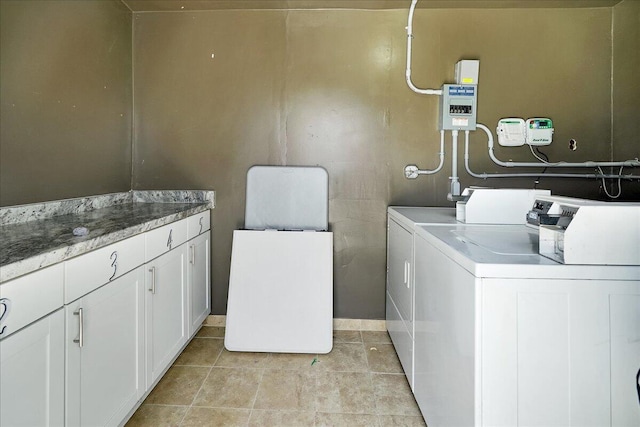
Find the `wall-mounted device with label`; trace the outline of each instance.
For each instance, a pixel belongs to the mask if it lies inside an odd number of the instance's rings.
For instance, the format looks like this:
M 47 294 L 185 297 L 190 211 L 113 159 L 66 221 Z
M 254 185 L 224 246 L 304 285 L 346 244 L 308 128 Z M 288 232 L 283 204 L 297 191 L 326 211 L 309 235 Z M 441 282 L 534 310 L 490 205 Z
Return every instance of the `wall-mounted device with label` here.
M 554 130 L 552 120 L 548 118 L 531 118 L 526 121 L 526 143 L 530 145 L 542 146 L 551 144 Z
M 442 94 L 440 101 L 439 130 L 467 130 L 472 131 L 476 130 L 477 85 L 467 85 L 447 84 L 442 86 Z
M 521 118 L 504 118 L 499 120 L 497 128 L 498 142 L 501 146 L 516 147 L 525 145 L 526 134 L 525 121 Z
M 455 68 L 455 80 L 457 84 L 461 84 L 465 85 L 469 84 L 478 85 L 479 67 L 479 60 L 461 60 L 456 63 Z

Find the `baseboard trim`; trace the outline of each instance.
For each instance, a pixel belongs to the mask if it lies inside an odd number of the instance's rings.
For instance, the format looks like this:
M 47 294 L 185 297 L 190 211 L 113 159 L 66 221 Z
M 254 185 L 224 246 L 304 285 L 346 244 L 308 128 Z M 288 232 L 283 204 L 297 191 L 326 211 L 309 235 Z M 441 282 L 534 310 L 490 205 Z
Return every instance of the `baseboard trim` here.
M 354 330 L 377 331 L 386 331 L 386 324 L 385 320 L 365 319 L 355 319 L 333 318 L 333 330 Z M 224 327 L 226 323 L 226 315 L 209 315 L 205 321 L 205 325 L 210 326 Z

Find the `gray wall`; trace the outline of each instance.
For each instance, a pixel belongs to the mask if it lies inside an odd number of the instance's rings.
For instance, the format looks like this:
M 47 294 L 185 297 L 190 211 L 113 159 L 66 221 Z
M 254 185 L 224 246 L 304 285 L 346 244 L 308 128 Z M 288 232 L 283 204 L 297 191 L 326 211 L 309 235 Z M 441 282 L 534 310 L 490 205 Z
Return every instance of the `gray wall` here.
M 225 313 L 232 230 L 243 226 L 245 173 L 252 164 L 320 164 L 330 172 L 330 223 L 335 235 L 335 317 L 384 318 L 385 212 L 387 205 L 447 206 L 449 163 L 440 174 L 408 182 L 401 171 L 408 162 L 431 168 L 438 163 L 437 98 L 414 94 L 404 84 L 406 10 L 213 11 L 197 12 L 131 13 L 119 1 L 1 1 L 0 74 L 1 91 L 0 202 L 2 206 L 134 189 L 209 188 L 217 190 L 218 206 L 214 211 L 213 272 L 213 313 Z M 640 3 L 626 0 L 612 8 L 556 9 L 418 9 L 414 25 L 414 80 L 418 86 L 436 87 L 453 80 L 453 65 L 461 58 L 480 58 L 479 120 L 492 129 L 501 116 L 550 116 L 555 123 L 554 145 L 543 149 L 551 159 L 572 161 L 639 157 L 638 118 L 640 91 L 634 72 L 638 69 Z M 541 179 L 540 185 L 557 193 L 588 197 L 603 197 L 599 181 Z M 479 172 L 500 171 L 486 157 L 486 143 L 481 131 L 472 136 L 472 167 Z M 469 178 L 460 167 L 462 185 L 533 187 L 533 179 L 482 182 Z M 530 160 L 528 150 L 497 148 L 497 155 L 502 159 Z M 624 196 L 640 201 L 639 184 L 627 182 Z M 573 153 L 566 148 L 570 137 L 579 140 L 579 149 Z
M 0 150 L 0 205 L 10 205 L 129 190 L 131 174 L 131 13 L 121 2 L 111 1 L 0 1 L 0 99 L 1 137 Z
M 437 126 L 438 98 L 415 95 L 405 85 L 404 76 L 407 10 L 214 11 L 134 14 L 134 188 L 215 188 L 219 199 L 214 214 L 213 271 L 213 312 L 225 313 L 232 230 L 243 226 L 245 174 L 252 164 L 295 165 L 322 165 L 330 174 L 330 225 L 334 234 L 335 317 L 384 318 L 386 207 L 390 205 L 450 206 L 446 199 L 450 164 L 438 175 L 407 181 L 401 172 L 406 164 L 415 163 L 426 168 L 436 166 L 439 141 Z M 555 144 L 543 149 L 552 160 L 580 161 L 612 158 L 611 104 L 612 8 L 577 9 L 417 10 L 414 25 L 414 82 L 419 86 L 437 87 L 452 80 L 454 63 L 463 58 L 480 58 L 479 121 L 493 129 L 501 117 L 552 117 L 556 125 Z M 540 179 L 539 187 L 574 196 L 601 197 L 600 184 L 594 181 Z M 500 170 L 487 159 L 485 134 L 477 131 L 472 138 L 472 165 L 477 172 L 496 172 Z M 479 181 L 461 173 L 462 185 L 534 187 L 534 179 Z M 529 150 L 496 148 L 501 159 L 532 160 Z M 576 152 L 567 149 L 570 137 L 580 141 Z M 628 154 L 639 149 L 635 145 L 625 148 Z
M 625 0 L 614 7 L 612 24 L 613 32 L 613 87 L 612 98 L 613 102 L 612 117 L 613 126 L 612 139 L 612 158 L 619 159 L 640 158 L 640 81 L 637 76 L 640 69 L 640 2 L 633 0 Z M 640 183 L 627 181 L 623 183 L 623 198 L 631 200 L 640 200 Z M 618 188 L 614 187 L 613 192 Z

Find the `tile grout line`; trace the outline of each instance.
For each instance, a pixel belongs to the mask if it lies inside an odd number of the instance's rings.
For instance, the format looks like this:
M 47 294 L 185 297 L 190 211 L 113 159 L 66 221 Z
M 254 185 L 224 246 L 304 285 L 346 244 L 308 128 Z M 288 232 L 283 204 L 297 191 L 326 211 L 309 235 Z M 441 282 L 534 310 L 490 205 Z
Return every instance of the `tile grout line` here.
M 371 389 L 374 408 L 376 419 L 377 426 L 382 426 L 381 420 L 378 407 L 378 400 L 376 394 L 376 390 L 374 386 L 373 375 L 369 361 L 369 358 L 367 349 L 367 345 L 371 345 L 373 343 L 366 343 L 363 335 L 361 330 L 360 332 L 364 351 L 367 362 L 369 382 Z
M 315 379 L 315 387 L 313 397 L 314 401 L 313 412 L 313 427 L 316 427 L 318 415 L 318 400 L 317 393 L 319 385 L 319 377 L 320 373 L 318 369 L 316 368 L 315 376 L 314 381 Z M 318 364 L 320 360 L 320 354 L 316 353 L 314 359 Z M 315 364 L 312 361 L 312 368 Z M 333 342 L 332 345 L 333 348 Z
M 261 370 L 262 371 L 258 382 L 258 386 L 256 389 L 251 406 L 249 409 L 249 417 L 247 421 L 247 426 L 248 426 L 251 420 L 254 410 L 255 405 L 260 388 L 261 387 L 265 372 L 266 368 L 262 367 Z M 269 353 L 269 358 L 271 357 L 271 353 Z
M 185 412 L 185 413 L 180 421 L 179 426 L 182 426 L 184 420 L 189 412 L 193 406 L 193 404 L 198 396 L 202 390 L 215 365 L 219 358 L 222 353 L 224 346 L 219 351 L 217 356 L 210 367 L 208 372 L 203 381 L 200 387 L 196 393 L 195 394 L 190 404 Z

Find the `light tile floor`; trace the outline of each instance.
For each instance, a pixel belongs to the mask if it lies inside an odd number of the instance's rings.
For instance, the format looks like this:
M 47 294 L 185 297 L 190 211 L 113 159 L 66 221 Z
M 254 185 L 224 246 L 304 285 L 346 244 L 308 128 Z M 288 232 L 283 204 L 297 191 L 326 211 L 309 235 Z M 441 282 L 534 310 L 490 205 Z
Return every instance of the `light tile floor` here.
M 425 426 L 394 349 L 386 332 L 359 331 L 334 331 L 334 346 L 332 352 L 325 355 L 229 352 L 223 348 L 224 328 L 204 326 L 129 421 L 125 427 L 156 426 L 293 426 L 297 427 L 312 426 Z

